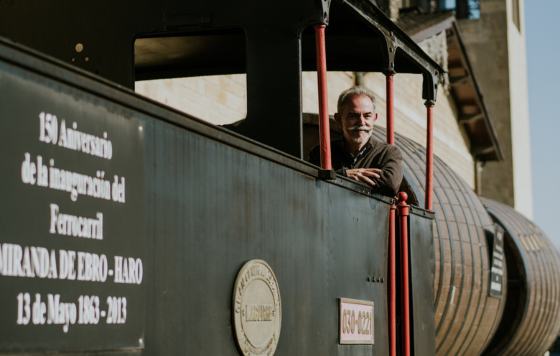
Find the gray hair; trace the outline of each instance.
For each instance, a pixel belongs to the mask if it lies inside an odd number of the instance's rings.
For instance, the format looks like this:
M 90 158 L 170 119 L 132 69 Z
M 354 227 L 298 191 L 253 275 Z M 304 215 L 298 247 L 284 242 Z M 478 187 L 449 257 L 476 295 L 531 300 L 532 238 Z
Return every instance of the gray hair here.
M 355 86 L 350 88 L 343 91 L 339 96 L 337 104 L 337 113 L 341 113 L 343 107 L 349 98 L 356 96 L 364 95 L 371 99 L 373 106 L 375 110 L 375 96 L 373 92 L 367 88 L 363 86 Z

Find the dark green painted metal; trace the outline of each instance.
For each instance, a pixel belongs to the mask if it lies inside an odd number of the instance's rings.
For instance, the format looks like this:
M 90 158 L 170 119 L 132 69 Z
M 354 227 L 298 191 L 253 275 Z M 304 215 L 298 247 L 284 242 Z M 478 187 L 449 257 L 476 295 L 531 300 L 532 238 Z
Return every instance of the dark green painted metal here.
M 170 354 L 175 350 L 188 350 L 205 354 L 235 354 L 230 323 L 232 287 L 237 271 L 245 261 L 255 258 L 265 259 L 275 269 L 282 297 L 283 323 L 277 354 L 371 354 L 371 348 L 366 346 L 337 346 L 338 319 L 336 297 L 350 297 L 375 301 L 376 353 L 383 354 L 386 346 L 385 284 L 373 284 L 366 281 L 370 274 L 386 278 L 385 260 L 388 206 L 375 200 L 305 176 L 269 161 L 263 160 L 188 132 L 178 133 L 174 128 L 155 125 L 153 160 L 157 165 L 151 186 L 156 188 L 153 197 L 153 211 L 146 213 L 152 218 L 157 241 L 153 251 L 172 263 L 155 262 L 155 275 L 166 277 L 155 281 L 155 319 L 152 343 L 147 338 L 148 353 Z
M 413 352 L 414 355 L 435 355 L 435 330 L 433 296 L 433 292 L 431 286 L 433 285 L 435 264 L 434 261 L 433 238 L 433 220 L 426 217 L 426 213 L 420 209 L 411 209 L 411 213 L 409 216 L 409 225 L 414 228 L 409 231 L 410 261 L 411 301 L 413 324 L 413 330 L 411 331 Z
M 0 301 L 2 317 L 0 350 L 81 350 L 86 344 L 94 344 L 98 350 L 138 348 L 139 339 L 144 337 L 145 329 L 146 291 L 143 285 L 116 283 L 109 273 L 105 282 L 83 281 L 62 278 L 62 251 L 88 252 L 106 256 L 109 267 L 117 276 L 115 256 L 145 259 L 147 246 L 144 207 L 144 151 L 146 147 L 142 133 L 138 129 L 140 119 L 118 105 L 0 60 L 0 139 L 2 146 L 0 161 L 3 171 L 0 193 L 3 203 L 0 209 L 0 242 L 3 246 Z M 98 296 L 100 310 L 110 313 L 107 297 L 127 298 L 126 326 L 109 325 L 107 321 L 97 327 L 94 333 L 88 326 L 71 325 L 65 333 L 60 325 L 35 325 L 35 320 L 26 325 L 16 326 L 18 293 L 30 293 L 32 310 L 42 302 L 47 303 L 48 295 L 60 295 L 60 300 L 77 304 L 80 296 Z M 26 153 L 31 157 L 29 161 L 48 169 L 48 184 L 53 182 L 52 167 L 98 178 L 101 170 L 104 178 L 112 183 L 114 175 L 126 178 L 125 203 L 95 198 L 83 193 L 74 200 L 68 192 L 23 182 L 22 174 Z M 69 130 L 76 121 L 78 130 L 102 136 L 105 131 L 113 144 L 113 156 L 109 160 L 40 141 L 40 113 L 57 114 L 59 126 L 64 119 Z M 14 244 L 20 247 L 44 247 L 55 254 L 57 269 L 56 279 L 7 276 L 6 244 Z M 56 204 L 60 213 L 93 218 L 98 213 L 103 213 L 103 239 L 99 240 L 66 236 L 51 233 L 52 215 L 51 204 Z M 80 262 L 72 263 L 78 276 Z
M 136 255 L 143 258 L 144 278 L 140 286 L 28 279 L 0 276 L 1 297 L 9 317 L 1 320 L 1 352 L 71 351 L 112 353 L 237 355 L 232 326 L 231 302 L 235 277 L 242 264 L 253 258 L 263 258 L 273 267 L 279 282 L 283 313 L 282 331 L 277 351 L 281 355 L 387 355 L 386 264 L 389 199 L 368 194 L 368 189 L 342 178 L 329 182 L 318 180 L 316 168 L 272 149 L 148 102 L 127 91 L 39 56 L 30 55 L 11 45 L 0 44 L 0 73 L 2 140 L 2 164 L 8 175 L 2 177 L 4 206 L 20 208 L 2 213 L 0 243 L 8 242 L 12 235 L 22 244 L 39 244 L 55 249 L 68 248 L 109 254 Z M 126 295 L 130 299 L 129 322 L 120 327 L 73 325 L 65 335 L 58 326 L 16 326 L 14 322 L 17 292 L 49 289 L 68 297 L 79 294 Z M 127 179 L 127 202 L 119 212 L 95 199 L 84 198 L 69 204 L 66 192 L 34 191 L 18 180 L 18 170 L 26 149 L 51 157 L 77 171 L 94 171 L 102 167 L 108 172 L 123 172 Z M 37 115 L 41 110 L 50 110 L 86 129 L 97 130 L 107 128 L 115 146 L 114 159 L 107 163 L 56 147 L 46 147 L 35 142 Z M 102 210 L 108 223 L 102 246 L 95 241 L 65 240 L 46 236 L 44 225 L 49 216 L 43 205 L 58 198 L 78 212 Z M 373 300 L 375 304 L 375 346 L 338 345 L 338 297 Z M 17 226 L 23 227 L 17 235 L 11 234 Z M 30 217 L 38 223 L 23 225 Z

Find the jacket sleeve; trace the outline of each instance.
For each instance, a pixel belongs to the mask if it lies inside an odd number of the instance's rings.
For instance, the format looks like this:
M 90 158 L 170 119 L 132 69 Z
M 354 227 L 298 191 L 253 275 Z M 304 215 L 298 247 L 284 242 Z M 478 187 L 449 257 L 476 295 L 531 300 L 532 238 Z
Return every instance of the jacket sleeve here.
M 382 174 L 378 180 L 379 186 L 379 192 L 385 195 L 393 197 L 398 193 L 403 177 L 403 161 L 401 152 L 395 145 L 388 145 L 381 163 Z

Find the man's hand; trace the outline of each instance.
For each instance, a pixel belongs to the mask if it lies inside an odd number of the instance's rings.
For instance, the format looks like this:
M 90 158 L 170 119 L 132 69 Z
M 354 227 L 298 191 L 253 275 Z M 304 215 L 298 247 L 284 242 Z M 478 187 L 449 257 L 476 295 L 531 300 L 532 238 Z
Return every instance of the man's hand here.
M 372 187 L 376 187 L 378 185 L 377 180 L 379 179 L 383 169 L 375 168 L 359 168 L 355 169 L 346 169 L 346 176 L 350 178 L 367 184 Z

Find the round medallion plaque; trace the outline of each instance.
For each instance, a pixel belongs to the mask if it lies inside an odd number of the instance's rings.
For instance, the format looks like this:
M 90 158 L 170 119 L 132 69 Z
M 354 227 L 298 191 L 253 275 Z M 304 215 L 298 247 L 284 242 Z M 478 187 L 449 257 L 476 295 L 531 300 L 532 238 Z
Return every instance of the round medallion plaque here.
M 278 282 L 270 266 L 264 260 L 251 260 L 244 264 L 237 276 L 234 287 L 233 303 L 234 313 L 234 322 L 236 338 L 243 355 L 273 355 L 279 339 L 281 327 L 281 303 Z

